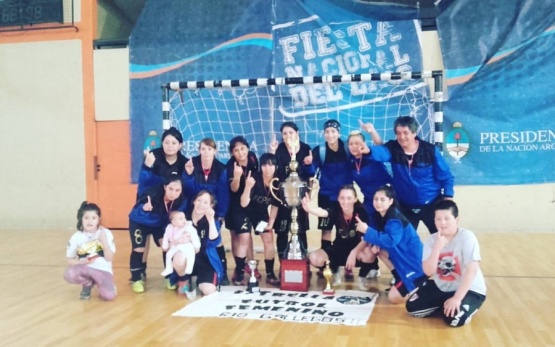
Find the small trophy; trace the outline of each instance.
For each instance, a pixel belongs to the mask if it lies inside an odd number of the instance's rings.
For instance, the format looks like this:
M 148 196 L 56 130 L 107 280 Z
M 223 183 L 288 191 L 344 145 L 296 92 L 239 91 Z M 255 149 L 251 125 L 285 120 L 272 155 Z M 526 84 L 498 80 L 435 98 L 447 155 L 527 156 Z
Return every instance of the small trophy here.
M 255 271 L 257 267 L 258 261 L 256 260 L 249 260 L 248 263 L 247 263 L 251 271 L 251 275 L 249 279 L 248 284 L 247 291 L 250 293 L 260 292 L 260 289 L 258 281 L 255 276 Z
M 83 244 L 78 248 L 77 253 L 80 259 L 81 258 L 87 258 L 90 260 L 96 259 L 99 255 L 103 255 L 102 248 L 102 246 L 98 240 L 94 240 Z
M 331 279 L 333 275 L 333 274 L 329 265 L 330 264 L 329 259 L 326 263 L 325 270 L 324 268 L 323 275 L 326 280 L 326 286 L 323 291 L 324 296 L 325 295 L 334 295 L 335 293 L 332 287 L 331 286 Z

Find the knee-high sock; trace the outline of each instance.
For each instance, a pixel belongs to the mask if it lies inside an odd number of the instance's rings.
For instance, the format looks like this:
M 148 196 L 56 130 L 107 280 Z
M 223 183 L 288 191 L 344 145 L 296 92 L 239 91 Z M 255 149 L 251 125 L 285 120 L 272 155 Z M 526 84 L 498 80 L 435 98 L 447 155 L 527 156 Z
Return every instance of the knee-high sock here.
M 287 248 L 288 242 L 288 233 L 277 233 L 276 236 L 276 242 L 278 254 L 279 259 L 284 259 L 286 255 L 285 252 Z
M 142 258 L 143 256 L 143 252 L 138 252 L 134 250 L 132 250 L 130 258 L 130 265 L 131 279 L 133 282 L 138 281 L 141 279 L 141 273 L 144 273 L 145 269 L 145 267 L 143 264 Z
M 266 273 L 269 274 L 274 274 L 274 258 L 270 259 L 265 259 L 265 263 Z
M 234 271 L 238 272 L 236 273 L 244 271 L 245 267 L 246 257 L 235 257 L 236 266 L 236 270 Z

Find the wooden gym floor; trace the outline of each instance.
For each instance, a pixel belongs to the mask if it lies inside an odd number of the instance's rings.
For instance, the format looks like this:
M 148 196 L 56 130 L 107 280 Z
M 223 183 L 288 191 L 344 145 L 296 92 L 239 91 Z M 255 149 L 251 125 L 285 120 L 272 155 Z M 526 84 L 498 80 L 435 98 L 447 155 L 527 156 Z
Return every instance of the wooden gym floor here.
M 66 267 L 65 246 L 72 232 L 19 230 L 15 231 L 0 231 L 0 334 L 2 346 L 271 346 L 466 346 L 555 346 L 555 330 L 552 323 L 555 318 L 555 234 L 511 233 L 478 233 L 483 260 L 482 267 L 488 286 L 487 300 L 470 325 L 462 328 L 448 328 L 437 318 L 419 319 L 408 317 L 402 305 L 389 304 L 384 294 L 391 276 L 384 270 L 372 290 L 379 290 L 381 295 L 366 326 L 358 327 L 220 318 L 193 318 L 171 317 L 172 313 L 186 305 L 188 300 L 165 289 L 160 273 L 162 266 L 160 250 L 153 246 L 149 259 L 147 290 L 144 294 L 133 294 L 128 283 L 128 259 L 130 247 L 127 231 L 114 231 L 117 248 L 114 269 L 119 295 L 113 303 L 98 300 L 96 288 L 90 301 L 78 300 L 80 286 L 66 284 L 61 275 Z M 323 287 L 324 283 L 312 276 L 311 291 Z M 228 252 L 230 272 L 234 265 L 232 258 Z M 343 287 L 356 287 L 356 283 L 344 283 Z

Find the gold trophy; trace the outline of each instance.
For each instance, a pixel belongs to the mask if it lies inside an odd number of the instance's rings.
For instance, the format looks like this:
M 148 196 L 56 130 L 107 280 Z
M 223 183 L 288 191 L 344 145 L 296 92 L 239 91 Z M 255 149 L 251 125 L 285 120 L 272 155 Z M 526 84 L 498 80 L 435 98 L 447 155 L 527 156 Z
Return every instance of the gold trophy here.
M 329 265 L 331 261 L 327 260 L 329 261 L 326 261 L 326 265 L 324 271 L 323 270 L 323 275 L 326 280 L 326 286 L 323 291 L 324 296 L 325 295 L 333 295 L 336 293 L 335 292 L 331 285 L 331 279 L 333 275 L 333 274 Z
M 299 224 L 297 220 L 298 216 L 298 209 L 304 196 L 318 186 L 318 182 L 315 178 L 311 178 L 308 184 L 300 179 L 297 171 L 299 163 L 296 160 L 296 149 L 299 144 L 298 138 L 286 140 L 291 150 L 291 160 L 289 164 L 289 168 L 290 172 L 288 178 L 283 182 L 279 183 L 279 188 L 275 188 L 274 181 L 280 181 L 275 177 L 270 184 L 270 192 L 274 198 L 291 209 L 291 240 L 286 255 L 286 259 L 307 259 L 306 249 L 302 249 L 298 237 Z M 283 198 L 285 202 L 274 193 L 274 190 L 279 190 L 280 194 Z
M 280 289 L 285 290 L 302 291 L 307 292 L 309 287 L 310 270 L 306 251 L 299 241 L 298 236 L 299 225 L 297 220 L 298 216 L 298 208 L 301 204 L 301 201 L 305 195 L 313 189 L 318 186 L 318 181 L 312 177 L 310 180 L 310 185 L 300 179 L 297 171 L 299 163 L 296 160 L 296 150 L 299 145 L 298 138 L 292 138 L 286 140 L 291 152 L 291 160 L 289 164 L 289 175 L 284 182 L 279 183 L 279 188 L 275 188 L 274 181 L 279 181 L 278 177 L 273 179 L 270 186 L 270 191 L 273 197 L 278 201 L 291 209 L 291 224 L 290 228 L 291 236 L 289 244 L 286 250 L 285 259 L 281 259 L 281 271 L 280 275 L 281 279 Z M 276 190 L 280 192 L 281 199 L 273 192 Z
M 80 259 L 86 257 L 91 260 L 99 256 L 99 255 L 103 255 L 103 251 L 101 243 L 97 240 L 94 240 L 83 244 L 78 248 L 77 253 Z

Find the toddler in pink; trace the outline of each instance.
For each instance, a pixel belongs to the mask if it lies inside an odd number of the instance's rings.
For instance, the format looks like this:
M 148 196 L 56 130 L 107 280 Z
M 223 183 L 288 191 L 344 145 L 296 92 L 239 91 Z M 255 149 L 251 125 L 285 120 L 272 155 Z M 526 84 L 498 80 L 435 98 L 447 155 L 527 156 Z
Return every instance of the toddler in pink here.
M 196 230 L 192 225 L 192 221 L 187 221 L 184 212 L 178 211 L 173 211 L 170 215 L 170 219 L 171 223 L 166 227 L 162 243 L 162 249 L 167 252 L 166 255 L 166 265 L 164 271 L 160 274 L 165 277 L 173 272 L 172 259 L 178 252 L 182 252 L 186 258 L 186 263 L 185 274 L 191 274 L 194 266 L 196 253 L 199 251 L 201 246 L 199 237 Z

